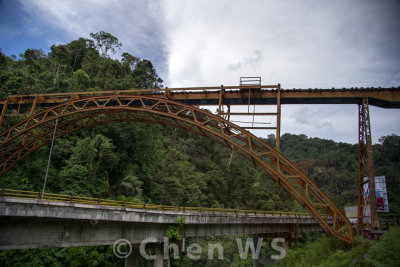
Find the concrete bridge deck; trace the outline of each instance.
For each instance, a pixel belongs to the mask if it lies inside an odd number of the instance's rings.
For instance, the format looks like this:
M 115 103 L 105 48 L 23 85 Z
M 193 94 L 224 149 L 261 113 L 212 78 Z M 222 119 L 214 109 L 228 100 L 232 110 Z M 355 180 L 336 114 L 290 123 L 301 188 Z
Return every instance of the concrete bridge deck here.
M 133 244 L 138 243 L 148 238 L 154 238 L 160 243 L 166 235 L 167 226 L 176 225 L 177 219 L 184 217 L 185 221 L 182 234 L 186 237 L 196 236 L 251 235 L 294 236 L 298 232 L 323 231 L 312 217 L 304 214 L 282 214 L 234 212 L 193 211 L 153 210 L 106 206 L 68 202 L 51 201 L 47 200 L 1 197 L 0 202 L 0 250 L 54 247 L 87 246 L 102 245 L 111 245 L 118 239 L 127 239 Z

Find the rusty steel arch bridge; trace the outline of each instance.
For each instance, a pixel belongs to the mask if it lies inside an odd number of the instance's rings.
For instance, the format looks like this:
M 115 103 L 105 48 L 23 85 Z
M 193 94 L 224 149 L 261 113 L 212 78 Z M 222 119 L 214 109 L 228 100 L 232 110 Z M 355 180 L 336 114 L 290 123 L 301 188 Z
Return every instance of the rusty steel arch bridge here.
M 299 202 L 314 218 L 324 231 L 347 243 L 352 243 L 353 237 L 352 226 L 344 214 L 310 178 L 279 152 L 280 122 L 280 104 L 357 104 L 360 108 L 359 116 L 360 120 L 359 158 L 360 177 L 364 178 L 365 170 L 369 163 L 370 130 L 368 108 L 368 104 L 386 108 L 400 108 L 400 88 L 370 88 L 334 89 L 295 89 L 291 90 L 281 89 L 279 85 L 243 84 L 232 86 L 162 89 L 145 89 L 114 91 L 81 92 L 27 95 L 12 95 L 5 99 L 0 100 L 1 115 L 0 122 L 0 176 L 24 158 L 52 140 L 55 132 L 55 138 L 86 128 L 101 124 L 116 122 L 143 122 L 160 124 L 183 129 L 204 136 L 232 149 L 252 162 L 262 170 L 268 174 Z M 263 116 L 275 116 L 277 121 L 275 127 L 240 127 L 229 120 L 232 115 Z M 268 104 L 276 106 L 276 112 L 265 113 L 245 112 L 231 112 L 230 107 L 236 105 L 252 105 L 255 104 L 263 105 Z M 276 148 L 270 146 L 246 129 L 276 130 Z M 218 115 L 196 107 L 200 105 L 218 105 Z M 223 106 L 227 106 L 228 111 L 223 113 Z M 360 187 L 365 182 L 361 178 Z

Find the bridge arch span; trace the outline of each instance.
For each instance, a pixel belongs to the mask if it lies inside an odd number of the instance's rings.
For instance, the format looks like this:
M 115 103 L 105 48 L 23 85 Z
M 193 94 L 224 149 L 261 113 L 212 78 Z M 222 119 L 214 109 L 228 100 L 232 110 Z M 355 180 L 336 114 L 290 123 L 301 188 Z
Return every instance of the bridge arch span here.
M 80 129 L 94 126 L 100 124 L 116 122 L 143 122 L 160 124 L 185 129 L 204 136 L 235 150 L 239 154 L 249 159 L 262 170 L 267 173 L 306 208 L 322 228 L 326 232 L 347 243 L 352 243 L 353 237 L 351 224 L 342 212 L 316 184 L 292 163 L 279 152 L 246 130 L 218 116 L 193 106 L 169 100 L 167 98 L 142 95 L 122 95 L 95 96 L 66 102 L 57 106 L 50 107 L 28 117 L 0 134 L 0 176 L 29 154 L 51 141 L 55 121 L 58 120 L 57 131 L 57 138 Z

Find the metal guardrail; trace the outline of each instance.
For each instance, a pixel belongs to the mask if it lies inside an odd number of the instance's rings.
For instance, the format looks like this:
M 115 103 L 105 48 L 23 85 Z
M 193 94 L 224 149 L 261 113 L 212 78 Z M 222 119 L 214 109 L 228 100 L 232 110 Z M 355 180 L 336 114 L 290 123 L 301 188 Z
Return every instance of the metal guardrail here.
M 148 203 L 139 203 L 97 198 L 76 196 L 74 195 L 67 195 L 47 193 L 19 190 L 1 188 L 1 197 L 0 202 L 4 198 L 33 199 L 40 200 L 64 202 L 105 206 L 134 208 L 137 209 L 162 210 L 170 211 L 191 212 L 214 212 L 231 213 L 252 215 L 250 214 L 259 215 L 272 215 L 283 216 L 287 215 L 296 216 L 311 216 L 307 213 L 295 212 L 273 211 L 251 210 L 232 209 L 197 207 L 173 206 L 152 204 Z

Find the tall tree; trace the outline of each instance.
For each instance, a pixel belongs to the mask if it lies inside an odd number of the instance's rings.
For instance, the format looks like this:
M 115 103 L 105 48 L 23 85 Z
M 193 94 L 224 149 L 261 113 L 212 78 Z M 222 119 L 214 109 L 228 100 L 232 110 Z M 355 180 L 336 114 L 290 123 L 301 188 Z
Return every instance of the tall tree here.
M 119 42 L 118 38 L 109 33 L 102 31 L 99 32 L 95 33 L 90 33 L 90 36 L 94 39 L 96 47 L 103 57 L 107 57 L 108 55 L 109 50 L 110 52 L 115 53 L 117 48 L 119 50 L 123 43 Z

